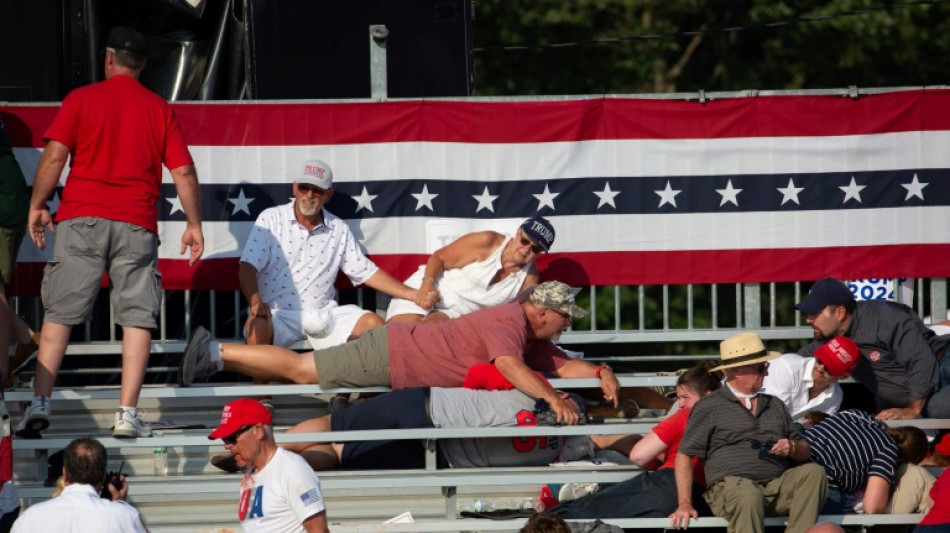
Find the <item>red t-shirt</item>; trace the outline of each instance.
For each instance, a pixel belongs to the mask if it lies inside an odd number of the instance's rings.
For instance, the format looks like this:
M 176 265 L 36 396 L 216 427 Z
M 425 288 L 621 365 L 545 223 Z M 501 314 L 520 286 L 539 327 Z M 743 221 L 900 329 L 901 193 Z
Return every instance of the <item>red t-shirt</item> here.
M 168 103 L 129 76 L 116 75 L 104 81 L 76 89 L 67 95 L 55 119 L 42 137 L 46 140 L 55 140 L 69 147 L 71 155 L 70 169 L 56 217 L 57 222 L 79 217 L 90 216 L 132 223 L 157 233 L 157 205 L 159 201 L 163 163 L 169 170 L 193 163 L 176 118 Z
M 491 362 L 498 356 L 511 356 L 521 359 L 530 368 L 544 372 L 554 371 L 570 360 L 550 341 L 528 340 L 528 322 L 520 303 L 509 303 L 477 311 L 434 325 L 406 324 L 395 323 L 388 325 L 388 345 L 393 389 L 409 387 L 460 387 L 468 369 L 475 364 Z
M 665 462 L 658 469 L 674 468 L 678 448 L 686 427 L 690 410 L 688 409 L 680 409 L 657 425 L 652 430 L 662 442 L 668 446 Z M 694 481 L 705 487 L 706 485 L 704 475 L 703 463 L 701 459 L 693 457 L 692 462 L 694 477 Z
M 920 525 L 941 525 L 950 524 L 950 468 L 945 468 L 932 487 L 929 494 L 934 503 L 931 509 L 920 522 Z

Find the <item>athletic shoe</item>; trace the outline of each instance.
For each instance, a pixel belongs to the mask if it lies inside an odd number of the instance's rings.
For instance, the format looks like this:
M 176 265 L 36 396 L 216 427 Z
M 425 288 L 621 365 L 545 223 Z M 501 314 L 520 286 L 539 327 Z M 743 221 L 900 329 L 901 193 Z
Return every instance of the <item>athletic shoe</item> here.
M 8 367 L 10 370 L 7 377 L 4 382 L 4 389 L 12 388 L 16 376 L 23 366 L 29 363 L 34 357 L 38 350 L 39 339 L 40 337 L 39 333 L 33 333 L 30 342 L 24 345 L 18 345 L 10 362 Z
M 192 336 L 180 361 L 178 382 L 181 387 L 188 387 L 197 379 L 209 377 L 217 372 L 217 367 L 211 358 L 209 344 L 212 339 L 210 334 L 203 326 L 198 326 L 193 332 Z
M 152 433 L 151 427 L 146 423 L 137 415 L 133 417 L 128 411 L 120 410 L 115 413 L 115 419 L 113 431 L 113 437 L 118 438 L 128 438 L 151 437 Z
M 229 473 L 236 473 L 242 471 L 242 467 L 238 465 L 236 455 L 229 453 L 222 454 L 216 455 L 210 459 L 210 463 L 217 468 Z
M 18 424 L 14 433 L 17 437 L 27 439 L 39 439 L 43 437 L 40 432 L 48 428 L 50 424 L 50 409 L 48 403 L 48 399 L 42 398 L 40 405 L 30 405 L 24 413 L 23 417 Z
M 561 502 L 575 500 L 598 491 L 599 489 L 599 483 L 585 482 L 587 483 L 567 483 L 562 486 L 558 493 L 558 501 Z

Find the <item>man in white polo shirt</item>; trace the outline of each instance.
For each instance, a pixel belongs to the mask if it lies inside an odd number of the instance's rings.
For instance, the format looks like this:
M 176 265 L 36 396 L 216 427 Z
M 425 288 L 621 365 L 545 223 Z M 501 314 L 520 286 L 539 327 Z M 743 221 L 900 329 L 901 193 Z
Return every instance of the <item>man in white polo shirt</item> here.
M 315 350 L 342 344 L 383 323 L 382 318 L 355 305 L 337 306 L 335 284 L 338 273 L 343 272 L 355 286 L 363 284 L 397 298 L 410 299 L 426 309 L 438 299 L 438 291 L 422 293 L 403 284 L 378 267 L 363 254 L 357 241 L 343 220 L 323 208 L 333 195 L 333 173 L 329 166 L 321 160 L 305 161 L 293 184 L 294 201 L 264 210 L 258 218 L 249 236 L 240 261 L 239 274 L 241 289 L 249 305 L 249 316 L 245 326 L 247 344 L 271 344 L 286 347 L 307 337 Z

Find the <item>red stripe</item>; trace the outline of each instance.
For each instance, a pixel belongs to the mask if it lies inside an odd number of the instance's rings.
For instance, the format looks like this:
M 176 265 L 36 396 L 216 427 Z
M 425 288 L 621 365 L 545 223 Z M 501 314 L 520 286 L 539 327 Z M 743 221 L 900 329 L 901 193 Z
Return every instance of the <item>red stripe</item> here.
M 854 99 L 837 96 L 770 96 L 713 100 L 703 104 L 693 101 L 606 98 L 535 102 L 408 101 L 373 103 L 276 103 L 174 104 L 189 144 L 213 146 L 267 146 L 429 141 L 438 142 L 498 143 L 557 142 L 612 139 L 700 139 L 758 137 L 854 135 L 912 131 L 950 130 L 950 90 L 913 90 L 866 96 Z M 55 114 L 56 106 L 3 106 L 2 110 L 15 146 L 43 146 L 39 138 Z
M 813 280 L 828 276 L 845 279 L 908 277 L 950 277 L 950 244 L 920 245 L 902 245 L 793 249 L 644 252 L 598 252 L 544 255 L 538 260 L 543 279 L 556 279 L 575 286 L 604 285 L 768 282 L 780 282 Z M 164 289 L 238 290 L 237 272 L 238 258 L 203 260 L 194 267 L 189 267 L 186 260 L 160 259 Z M 377 255 L 371 257 L 379 266 L 399 279 L 405 279 L 427 260 L 426 255 Z M 19 263 L 11 293 L 19 296 L 38 294 L 43 263 Z M 349 286 L 344 276 L 338 278 L 338 287 Z

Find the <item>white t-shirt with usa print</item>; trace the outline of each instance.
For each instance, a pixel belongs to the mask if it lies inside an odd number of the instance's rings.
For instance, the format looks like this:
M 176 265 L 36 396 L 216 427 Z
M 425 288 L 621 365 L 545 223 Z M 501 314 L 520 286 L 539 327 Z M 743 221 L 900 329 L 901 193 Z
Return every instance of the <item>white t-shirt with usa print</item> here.
M 247 514 L 242 523 L 244 533 L 305 533 L 302 523 L 307 519 L 326 510 L 325 502 L 321 490 L 319 478 L 302 457 L 279 447 L 276 453 L 263 469 L 253 474 L 253 486 Z

